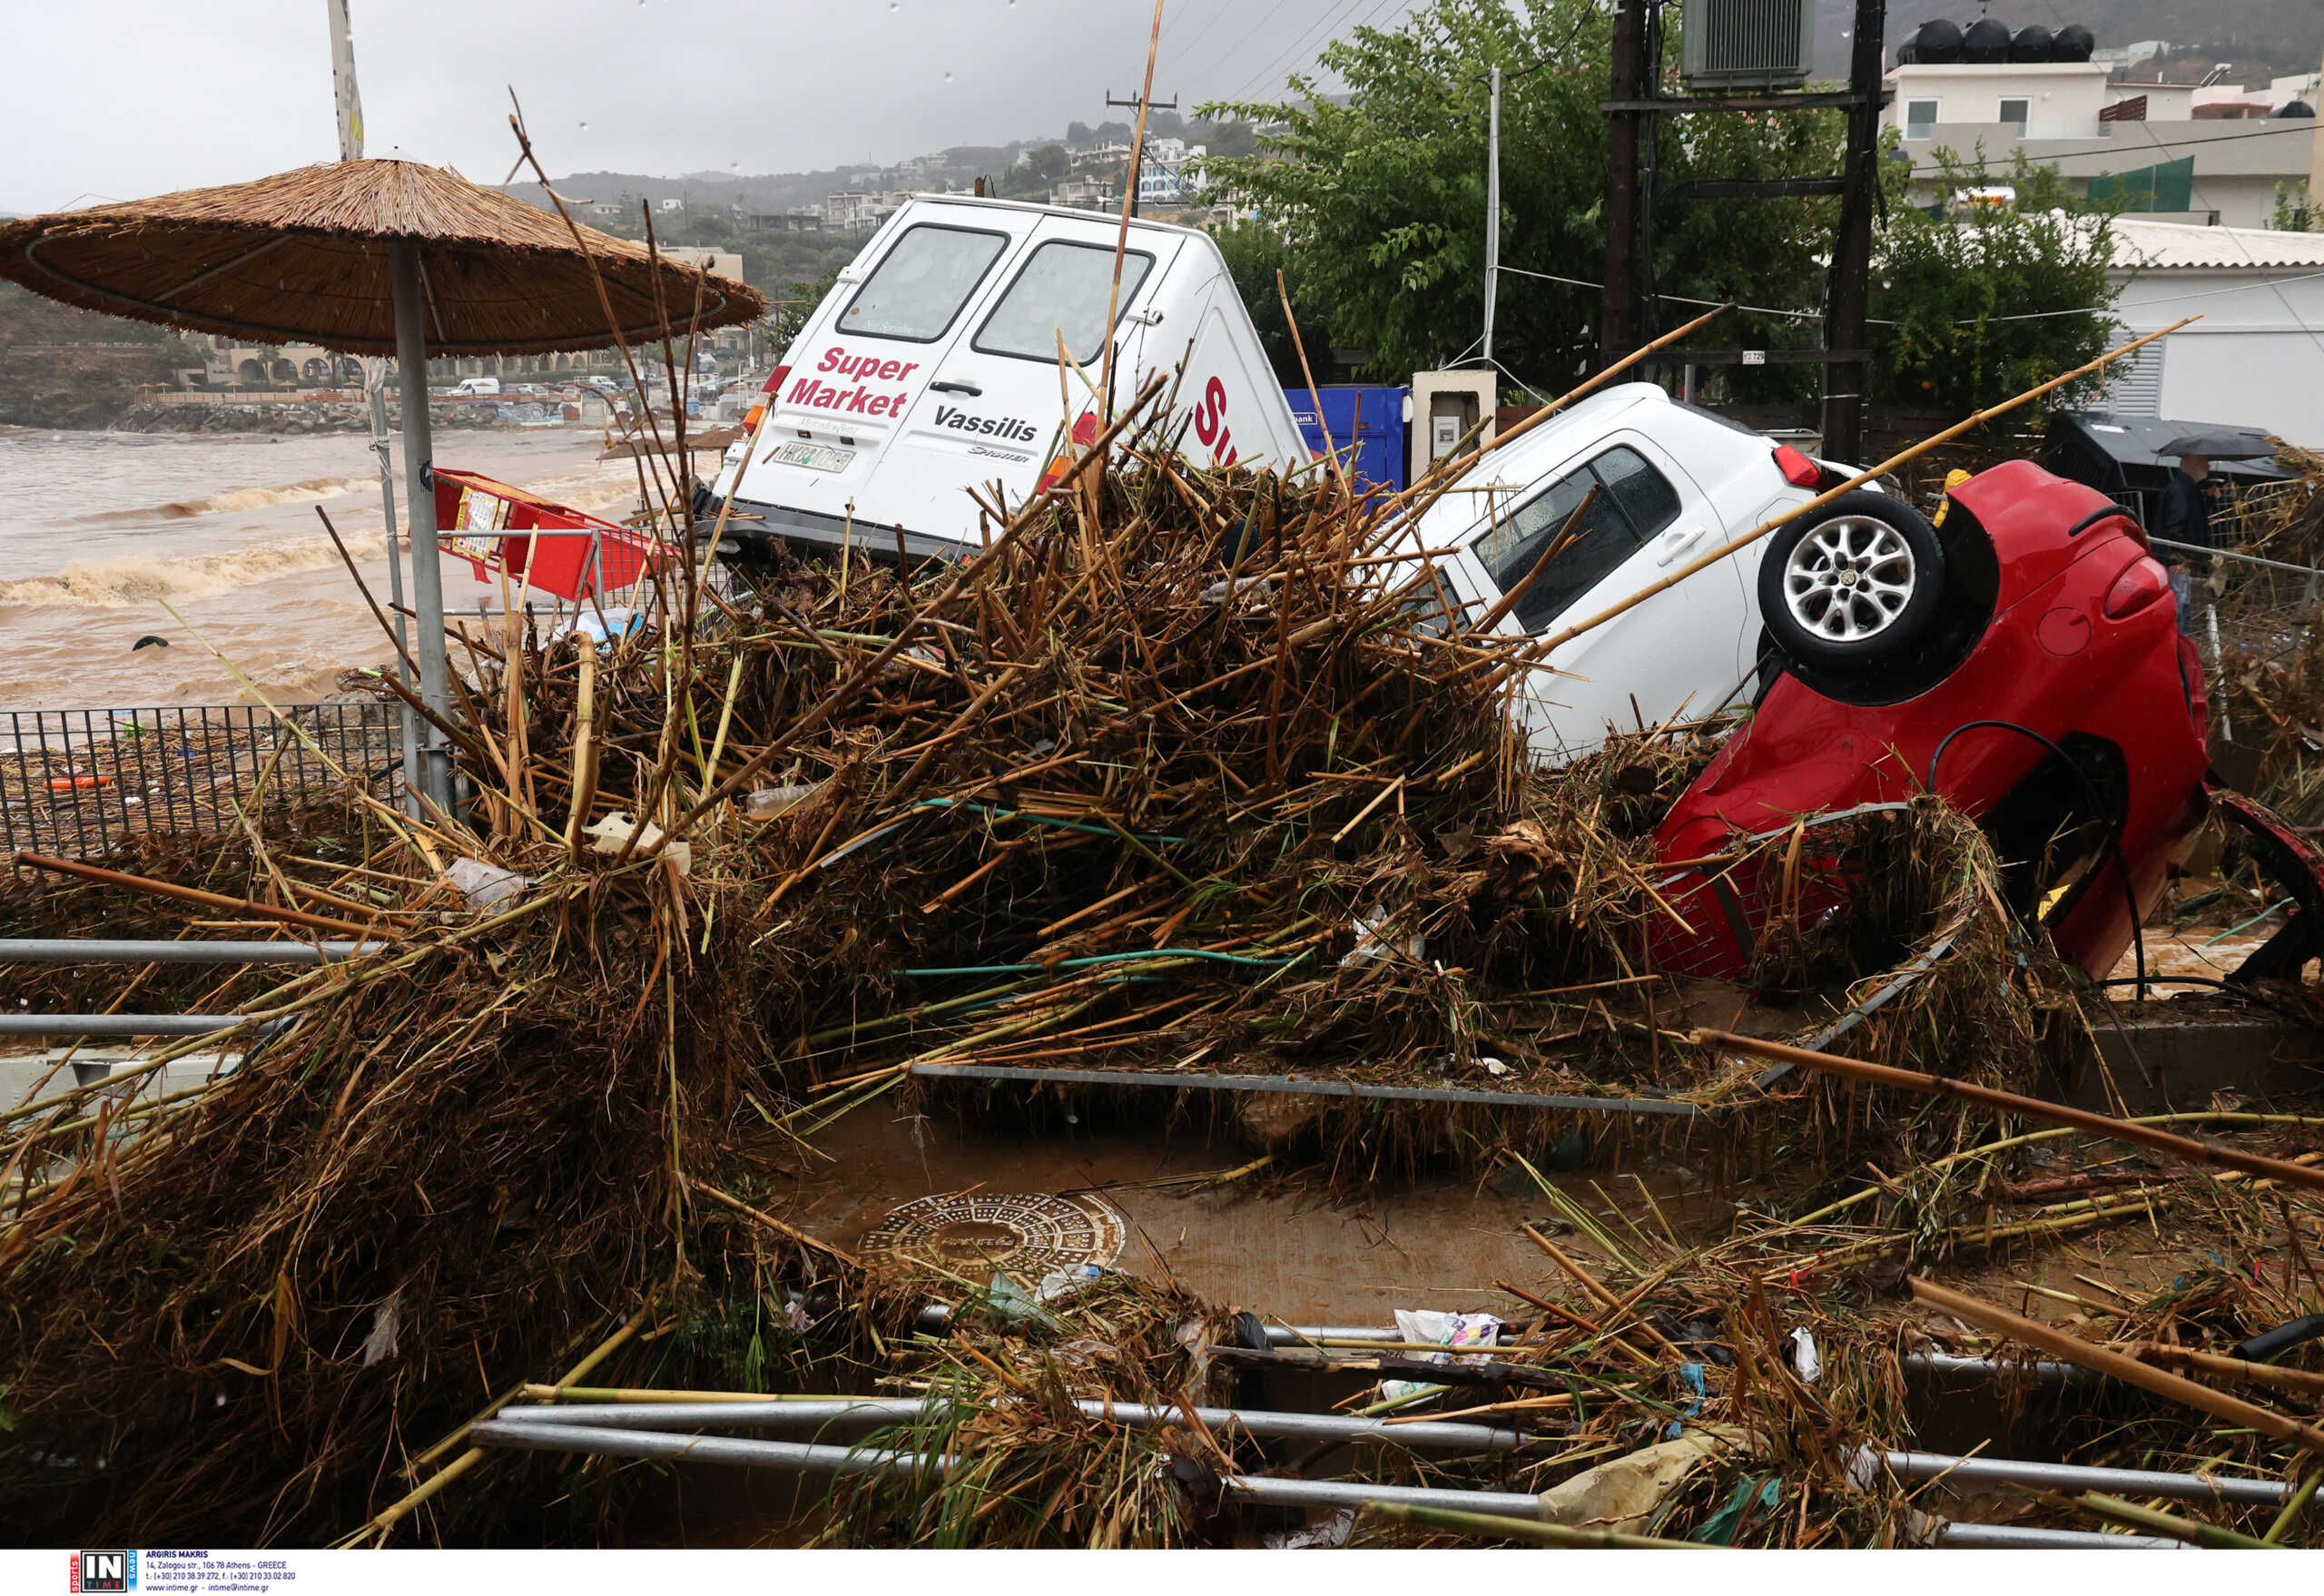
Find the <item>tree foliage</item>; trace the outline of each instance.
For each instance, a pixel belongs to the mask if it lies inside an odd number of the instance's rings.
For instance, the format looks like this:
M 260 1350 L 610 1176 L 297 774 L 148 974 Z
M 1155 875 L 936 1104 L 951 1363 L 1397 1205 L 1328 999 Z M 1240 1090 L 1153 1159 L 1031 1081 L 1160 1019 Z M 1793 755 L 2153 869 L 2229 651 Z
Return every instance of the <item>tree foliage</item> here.
M 1482 332 L 1489 65 L 1502 65 L 1502 259 L 1495 356 L 1513 376 L 1550 389 L 1595 367 L 1604 230 L 1611 17 L 1592 0 L 1432 0 L 1393 30 L 1364 28 L 1324 49 L 1320 64 L 1346 83 L 1346 95 L 1325 100 L 1315 77 L 1294 76 L 1285 101 L 1200 106 L 1263 127 L 1267 143 L 1257 153 L 1208 161 L 1208 172 L 1258 215 L 1221 237 L 1239 285 L 1281 368 L 1282 329 L 1273 271 L 1284 270 L 1311 356 L 1324 344 L 1370 350 L 1369 372 L 1388 379 L 1473 355 Z M 1880 394 L 1907 401 L 1971 409 L 2097 354 L 2109 330 L 2111 238 L 2104 211 L 2070 199 L 2053 172 L 2017 165 L 2015 207 L 1982 212 L 1961 227 L 1908 203 L 1909 168 L 1886 159 L 1873 310 Z M 1708 199 L 1670 190 L 1692 180 L 1821 176 L 1841 170 L 1846 124 L 1837 111 L 1654 117 L 1650 328 L 1668 330 L 1709 303 L 1738 302 L 1711 340 L 1728 347 L 1817 347 L 1838 202 L 1835 198 Z M 1821 382 L 1813 366 L 1729 369 L 1730 398 L 1807 399 Z M 1947 163 L 1943 192 L 1986 182 L 1982 164 Z M 1662 58 L 1666 92 L 1678 93 L 1675 7 Z
M 2109 347 L 2115 289 L 2110 281 L 2113 208 L 2070 196 L 2054 168 L 2033 166 L 2020 151 L 2005 173 L 1994 175 L 1981 156 L 1967 163 L 1937 151 L 1939 203 L 1930 210 L 1892 205 L 1890 224 L 1877 241 L 1872 315 L 1886 324 L 1875 329 L 1884 397 L 1963 412 L 1982 409 L 2086 362 Z M 2014 199 L 1998 203 L 1953 204 L 1954 196 L 2006 186 Z
M 1387 375 L 1449 363 L 1473 350 L 1482 329 L 1489 66 L 1502 65 L 1502 262 L 1495 354 L 1515 374 L 1547 382 L 1562 379 L 1592 362 L 1603 256 L 1608 121 L 1598 107 L 1607 90 L 1611 18 L 1591 0 L 1434 0 L 1391 31 L 1363 27 L 1324 49 L 1321 64 L 1348 84 L 1344 101 L 1323 99 L 1315 78 L 1293 77 L 1285 102 L 1200 108 L 1271 124 L 1265 153 L 1211 161 L 1209 171 L 1285 236 L 1290 274 L 1330 313 L 1330 341 L 1373 350 L 1372 370 Z M 1659 208 L 1652 267 L 1661 293 L 1813 308 L 1833 202 L 1820 199 L 1750 202 L 1672 200 Z M 1843 128 L 1835 113 L 1656 119 L 1655 166 L 1662 185 L 1695 177 L 1804 176 L 1836 169 Z M 1801 340 L 1780 319 L 1749 337 L 1768 345 Z M 1675 34 L 1665 53 L 1675 67 Z

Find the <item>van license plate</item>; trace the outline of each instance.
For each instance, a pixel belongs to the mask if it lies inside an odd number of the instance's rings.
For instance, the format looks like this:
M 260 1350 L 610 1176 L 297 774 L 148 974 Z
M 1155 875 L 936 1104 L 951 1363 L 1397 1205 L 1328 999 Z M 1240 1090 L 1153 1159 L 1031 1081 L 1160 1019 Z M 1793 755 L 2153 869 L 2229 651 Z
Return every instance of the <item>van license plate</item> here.
M 851 450 L 808 443 L 792 443 L 778 448 L 770 458 L 773 462 L 826 472 L 843 471 L 855 458 Z

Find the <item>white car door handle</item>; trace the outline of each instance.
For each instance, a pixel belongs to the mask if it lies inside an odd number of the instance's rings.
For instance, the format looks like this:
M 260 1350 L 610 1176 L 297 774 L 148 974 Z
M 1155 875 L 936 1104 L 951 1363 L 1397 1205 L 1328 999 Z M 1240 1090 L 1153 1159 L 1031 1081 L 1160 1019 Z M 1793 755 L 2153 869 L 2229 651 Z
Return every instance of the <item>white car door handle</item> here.
M 1659 566 L 1670 565 L 1682 554 L 1709 539 L 1709 530 L 1706 525 L 1689 527 L 1678 527 L 1659 535 L 1651 544 L 1655 564 Z

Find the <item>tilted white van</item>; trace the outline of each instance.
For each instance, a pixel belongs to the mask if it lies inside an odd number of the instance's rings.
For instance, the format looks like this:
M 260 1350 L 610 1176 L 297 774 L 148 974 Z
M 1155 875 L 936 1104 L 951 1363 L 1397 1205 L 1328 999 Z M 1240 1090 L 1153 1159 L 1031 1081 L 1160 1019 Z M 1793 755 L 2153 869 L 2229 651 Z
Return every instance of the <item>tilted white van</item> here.
M 764 558 L 777 543 L 834 549 L 845 537 L 875 557 L 902 547 L 911 557 L 957 557 L 979 547 L 979 509 L 966 489 L 998 485 L 1010 511 L 1039 489 L 1046 472 L 1096 436 L 1119 220 L 1087 212 L 972 197 L 915 197 L 880 227 L 805 325 L 765 388 L 763 422 L 728 451 L 705 509 L 734 497 L 724 529 L 728 558 Z M 1184 447 L 1198 464 L 1288 468 L 1312 458 L 1216 243 L 1198 231 L 1135 220 L 1129 225 L 1114 324 L 1114 389 L 1118 405 L 1157 372 L 1177 384 L 1177 406 L 1192 413 Z

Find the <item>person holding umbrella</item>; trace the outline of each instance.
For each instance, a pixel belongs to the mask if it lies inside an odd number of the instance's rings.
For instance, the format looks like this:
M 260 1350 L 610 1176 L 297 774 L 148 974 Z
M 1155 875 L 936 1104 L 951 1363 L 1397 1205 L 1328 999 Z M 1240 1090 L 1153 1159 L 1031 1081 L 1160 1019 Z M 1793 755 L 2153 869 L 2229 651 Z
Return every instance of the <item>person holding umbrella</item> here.
M 2188 547 L 2159 548 L 2159 557 L 2169 570 L 2181 634 L 2194 636 L 2192 593 L 2194 577 L 2211 576 L 2211 563 L 2208 556 L 2191 551 L 2213 547 L 2210 521 L 2212 505 L 2209 455 L 2180 447 L 2201 439 L 2181 438 L 2161 452 L 2179 458 L 2161 498 L 2153 536 L 2163 542 Z
M 2247 429 L 2223 429 L 2180 435 L 2155 450 L 2157 457 L 2179 459 L 2161 498 L 2151 536 L 2160 544 L 2186 545 L 2184 548 L 2159 547 L 2156 555 L 2170 568 L 2181 632 L 2194 636 L 2192 594 L 2195 576 L 2210 577 L 2214 564 L 2208 552 L 2217 547 L 2210 523 L 2217 507 L 2211 467 L 2214 460 L 2267 459 L 2277 452 L 2275 443 L 2263 434 Z

